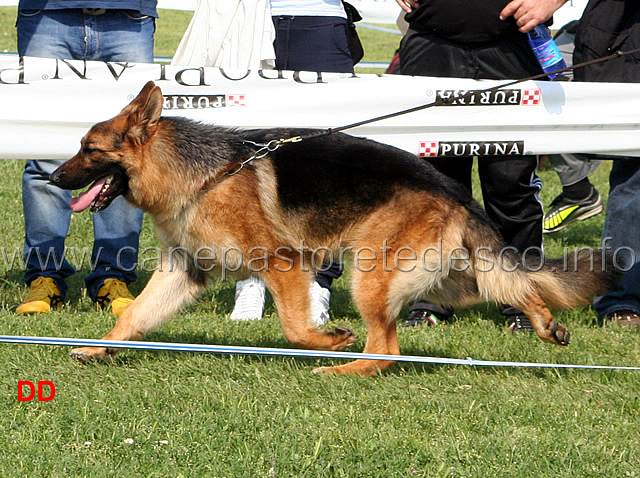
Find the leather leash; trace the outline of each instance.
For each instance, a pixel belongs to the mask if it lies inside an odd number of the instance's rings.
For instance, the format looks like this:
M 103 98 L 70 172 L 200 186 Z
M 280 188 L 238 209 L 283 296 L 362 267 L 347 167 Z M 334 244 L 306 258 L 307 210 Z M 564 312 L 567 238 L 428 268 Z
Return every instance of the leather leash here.
M 479 93 L 489 93 L 525 82 L 540 79 L 592 65 L 605 62 L 625 56 L 640 53 L 640 48 L 627 51 L 618 51 L 610 55 L 562 68 L 546 73 L 542 73 L 511 81 L 492 87 L 480 90 L 476 90 L 453 98 L 439 98 L 432 102 L 349 124 L 338 127 L 324 129 L 305 135 L 273 140 L 266 144 L 261 144 L 248 141 L 243 142 L 250 143 L 260 148 L 253 155 L 244 160 L 230 171 L 223 173 L 227 175 L 234 175 L 241 171 L 245 165 L 254 160 L 264 157 L 284 145 L 303 141 L 308 139 L 326 136 L 375 122 L 384 120 L 438 106 L 445 106 L 454 101 L 469 99 Z

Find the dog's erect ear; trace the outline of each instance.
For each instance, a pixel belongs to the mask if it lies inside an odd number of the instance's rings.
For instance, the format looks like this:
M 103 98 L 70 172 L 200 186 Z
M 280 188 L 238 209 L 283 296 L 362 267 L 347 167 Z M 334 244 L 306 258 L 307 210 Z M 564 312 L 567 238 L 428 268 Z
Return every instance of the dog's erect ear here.
M 121 115 L 127 116 L 127 123 L 128 127 L 126 136 L 133 144 L 140 145 L 146 143 L 154 134 L 156 130 L 161 116 L 163 104 L 163 97 L 160 89 L 154 82 L 149 81 L 143 88 L 139 94 L 127 107 L 122 110 Z

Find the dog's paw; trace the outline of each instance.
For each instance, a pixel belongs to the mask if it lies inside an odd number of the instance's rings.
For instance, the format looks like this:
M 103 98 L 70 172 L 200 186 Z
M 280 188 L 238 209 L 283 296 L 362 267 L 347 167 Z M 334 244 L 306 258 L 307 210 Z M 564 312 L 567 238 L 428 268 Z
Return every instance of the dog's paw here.
M 339 366 L 327 367 L 318 367 L 311 372 L 315 374 L 352 375 L 366 377 L 371 377 L 379 375 L 380 372 L 386 369 L 395 363 L 394 361 L 368 360 L 360 359 Z
M 335 340 L 335 344 L 333 350 L 340 350 L 344 348 L 357 342 L 358 336 L 354 332 L 347 328 L 342 326 L 339 326 L 334 329 L 327 332 L 329 335 L 333 336 Z
M 113 354 L 114 356 L 116 351 L 105 348 L 91 347 L 86 347 L 82 348 L 77 348 L 70 351 L 68 355 L 74 359 L 84 364 L 96 360 L 106 360 L 112 358 Z
M 554 321 L 549 324 L 549 327 L 546 332 L 545 337 L 540 337 L 545 341 L 553 343 L 564 346 L 568 345 L 570 340 L 570 334 L 566 327 Z
M 560 324 L 557 324 L 557 327 L 553 334 L 557 344 L 564 346 L 569 345 L 570 341 L 570 333 L 567 328 Z
M 344 368 L 344 366 L 324 366 L 322 367 L 318 367 L 312 370 L 312 374 L 321 375 L 347 375 L 352 374 L 357 375 L 357 372 L 352 372 L 349 370 Z
M 314 374 L 319 374 L 317 375 L 324 374 L 335 374 L 335 367 L 318 367 L 312 370 L 313 375 Z

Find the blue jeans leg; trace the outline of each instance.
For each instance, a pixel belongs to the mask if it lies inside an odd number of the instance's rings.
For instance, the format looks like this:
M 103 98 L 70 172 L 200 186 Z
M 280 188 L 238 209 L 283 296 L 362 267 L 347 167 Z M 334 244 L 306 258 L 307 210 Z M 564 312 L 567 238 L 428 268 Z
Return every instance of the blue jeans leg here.
M 595 299 L 594 307 L 600 318 L 621 310 L 631 310 L 640 314 L 640 235 L 638 231 L 637 221 L 640 216 L 640 161 L 633 159 L 614 160 L 610 178 L 610 191 L 607 206 L 605 223 L 603 231 L 603 247 L 611 248 L 617 255 L 617 263 L 626 270 L 620 283 L 615 289 Z
M 23 207 L 25 218 L 25 249 L 24 253 L 26 268 L 24 279 L 27 284 L 37 277 L 44 276 L 53 278 L 62 295 L 66 294 L 67 286 L 64 280 L 76 271 L 66 258 L 65 251 L 65 241 L 68 231 L 72 212 L 69 206 L 71 192 L 52 187 L 48 181 L 49 176 L 63 161 L 48 161 L 28 161 L 23 176 Z M 106 278 L 116 278 L 128 284 L 135 281 L 139 242 L 139 237 L 143 216 L 142 210 L 130 207 L 123 198 L 119 197 L 108 208 L 93 216 L 94 240 L 91 258 L 92 271 L 85 279 L 89 295 L 93 300 Z M 83 257 L 83 253 L 79 252 L 74 257 Z
M 146 16 L 136 17 L 123 10 L 110 11 L 100 16 L 83 15 L 80 9 L 21 11 L 18 17 L 18 50 L 20 55 L 83 60 L 153 62 L 154 19 Z M 61 260 L 72 211 L 69 206 L 70 192 L 60 190 L 49 183 L 49 176 L 62 161 L 28 161 L 23 177 L 23 203 L 25 218 L 25 260 L 27 267 L 24 280 L 29 284 L 35 277 L 45 275 L 53 278 L 64 295 L 67 287 L 64 279 L 76 270 L 65 260 Z M 123 198 L 118 198 L 111 206 L 93 217 L 95 239 L 91 259 L 92 271 L 85 279 L 89 295 L 93 299 L 106 278 L 117 278 L 129 283 L 136 279 L 138 241 L 143 215 L 142 211 L 130 207 Z M 57 260 L 41 261 L 33 251 L 45 251 Z
M 153 53 L 155 24 L 155 20 L 149 16 L 135 17 L 121 10 L 111 11 L 99 16 L 83 15 L 80 9 L 55 10 L 19 11 L 17 25 L 18 43 L 18 51 L 21 56 L 31 56 L 51 58 L 104 61 L 124 61 L 142 63 L 153 63 Z
M 143 217 L 143 210 L 131 207 L 122 197 L 118 197 L 109 207 L 93 216 L 94 240 L 92 255 L 93 270 L 85 279 L 88 294 L 92 299 L 96 297 L 98 290 L 107 278 L 116 278 L 128 284 L 134 282 L 137 278 L 136 270 L 138 257 L 139 238 Z
M 53 278 L 63 297 L 66 293 L 67 287 L 65 279 L 76 271 L 64 257 L 65 240 L 69 228 L 71 213 L 69 203 L 72 193 L 53 186 L 49 183 L 49 176 L 63 161 L 48 161 L 27 161 L 23 175 L 23 184 L 22 193 L 25 224 L 25 233 L 24 254 L 26 269 L 24 277 L 25 283 L 30 284 L 36 277 L 43 276 Z

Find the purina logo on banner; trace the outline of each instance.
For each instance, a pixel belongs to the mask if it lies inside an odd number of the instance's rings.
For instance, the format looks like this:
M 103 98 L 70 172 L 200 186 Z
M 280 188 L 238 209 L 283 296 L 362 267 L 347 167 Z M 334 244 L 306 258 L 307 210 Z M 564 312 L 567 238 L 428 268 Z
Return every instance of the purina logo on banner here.
M 473 90 L 436 90 L 436 96 L 437 100 L 446 100 L 445 106 L 536 106 L 541 104 L 541 90 L 538 88 L 527 88 L 525 89 L 501 89 L 493 91 Z
M 246 95 L 244 94 L 231 94 L 227 95 L 227 106 L 231 107 L 238 106 L 242 106 L 242 107 L 246 106 Z
M 524 106 L 532 106 L 539 105 L 541 100 L 541 93 L 540 89 L 536 88 L 526 89 L 522 90 L 522 95 L 521 104 Z
M 203 109 L 213 108 L 236 107 L 245 107 L 247 94 L 219 94 L 217 95 L 164 95 L 163 108 L 165 110 Z
M 524 154 L 524 141 L 484 142 L 453 142 L 431 141 L 420 141 L 419 146 L 418 157 L 452 157 L 475 156 L 512 156 Z

